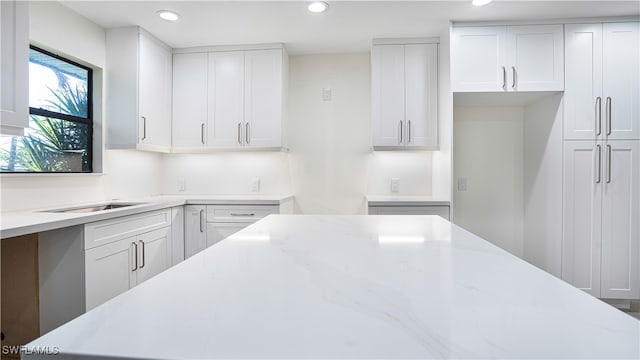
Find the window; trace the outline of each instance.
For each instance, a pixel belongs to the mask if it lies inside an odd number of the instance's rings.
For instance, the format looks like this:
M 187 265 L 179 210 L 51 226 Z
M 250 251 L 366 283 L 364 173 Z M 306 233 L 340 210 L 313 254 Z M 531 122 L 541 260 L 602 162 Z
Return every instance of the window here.
M 0 136 L 0 172 L 8 173 L 71 173 L 92 172 L 92 140 L 93 132 L 92 109 L 92 69 L 32 46 L 30 50 L 29 63 L 29 128 L 25 130 L 24 136 Z

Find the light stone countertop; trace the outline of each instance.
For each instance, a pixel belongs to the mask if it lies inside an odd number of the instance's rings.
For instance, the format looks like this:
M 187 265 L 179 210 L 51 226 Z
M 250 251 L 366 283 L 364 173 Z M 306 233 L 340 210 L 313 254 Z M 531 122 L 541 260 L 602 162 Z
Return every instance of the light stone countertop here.
M 23 359 L 39 359 L 34 350 L 60 351 L 64 359 L 111 358 L 134 359 L 293 358 L 474 358 L 575 358 L 640 359 L 640 325 L 639 321 L 437 216 L 331 215 L 271 215 L 230 237 L 28 344 Z
M 257 195 L 165 195 L 140 198 L 122 199 L 110 201 L 116 203 L 139 203 L 138 205 L 89 213 L 75 213 L 49 212 L 52 210 L 81 207 L 87 205 L 110 203 L 108 201 L 97 203 L 68 205 L 56 207 L 21 211 L 5 212 L 0 212 L 0 239 L 45 231 L 97 221 L 188 204 L 217 205 L 278 205 L 292 198 L 291 195 Z

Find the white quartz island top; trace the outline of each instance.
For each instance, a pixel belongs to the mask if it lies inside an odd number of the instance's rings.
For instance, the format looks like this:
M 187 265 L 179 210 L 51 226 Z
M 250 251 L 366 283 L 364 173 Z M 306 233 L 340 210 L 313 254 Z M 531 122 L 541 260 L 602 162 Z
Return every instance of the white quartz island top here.
M 56 212 L 52 210 L 80 207 L 87 204 L 70 204 L 62 206 L 0 213 L 0 238 L 6 238 L 71 226 L 149 211 L 190 204 L 211 205 L 278 205 L 292 198 L 292 195 L 264 195 L 257 194 L 253 195 L 165 195 L 140 198 L 120 199 L 111 202 L 118 203 L 134 203 L 138 205 L 90 213 L 74 213 Z M 109 203 L 105 201 L 91 204 Z
M 47 349 L 62 353 L 51 358 L 85 359 L 91 357 L 139 359 L 288 358 L 576 358 L 621 358 L 638 359 L 640 355 L 640 322 L 437 216 L 389 216 L 271 215 L 27 345 L 24 359 L 40 358 L 34 350 Z

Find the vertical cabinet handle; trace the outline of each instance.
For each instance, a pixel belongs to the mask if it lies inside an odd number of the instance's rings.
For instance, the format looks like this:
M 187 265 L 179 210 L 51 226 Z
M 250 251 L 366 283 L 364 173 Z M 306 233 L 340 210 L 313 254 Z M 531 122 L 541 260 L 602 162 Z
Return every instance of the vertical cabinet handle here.
M 132 272 L 137 270 L 138 266 L 138 259 L 137 250 L 138 248 L 136 243 L 134 242 L 132 242 L 132 244 L 134 248 L 133 254 L 134 256 L 134 266 L 132 270 L 131 270 Z
M 403 122 L 401 119 L 399 122 L 399 139 L 398 143 L 401 144 L 402 144 L 403 140 Z
M 145 245 L 144 241 L 140 240 L 139 242 L 141 245 L 141 253 L 142 257 L 141 264 L 139 268 L 141 269 L 144 268 L 145 264 Z
M 504 66 L 502 66 L 503 83 L 502 86 L 503 90 L 506 90 L 507 88 L 506 70 L 506 67 Z
M 201 126 L 201 142 L 204 146 L 205 142 L 204 137 L 205 123 L 202 123 Z
M 515 91 L 517 84 L 517 74 L 515 66 L 512 66 L 512 72 L 513 76 L 512 83 L 512 89 L 514 89 Z
M 607 97 L 606 102 L 607 122 L 607 135 L 611 135 L 612 131 L 612 105 L 612 101 L 611 97 Z
M 407 129 L 407 144 L 409 144 L 410 143 L 412 139 L 411 130 L 411 122 L 412 121 L 408 120 Z
M 248 123 L 246 123 L 245 128 L 245 142 L 247 145 L 250 144 L 250 124 Z
M 602 98 L 597 96 L 596 101 L 596 110 L 595 108 L 596 116 L 595 115 L 596 122 L 596 126 L 597 132 L 596 130 L 596 135 L 601 135 L 602 131 L 602 111 L 601 106 Z
M 200 210 L 200 223 L 199 221 L 200 232 L 204 232 L 204 210 Z
M 143 116 L 141 117 L 143 121 L 143 135 L 141 139 L 141 140 L 145 140 L 146 138 L 146 117 Z
M 612 164 L 612 149 L 611 145 L 607 145 L 608 157 L 607 161 L 608 163 L 608 168 L 607 183 L 611 183 Z
M 238 123 L 238 127 L 237 132 L 238 130 L 238 136 L 237 141 L 238 139 L 238 144 L 242 144 L 242 136 L 241 131 L 242 133 L 242 128 L 241 123 Z
M 595 183 L 600 183 L 601 181 L 601 145 L 598 144 L 597 147 L 597 175 Z

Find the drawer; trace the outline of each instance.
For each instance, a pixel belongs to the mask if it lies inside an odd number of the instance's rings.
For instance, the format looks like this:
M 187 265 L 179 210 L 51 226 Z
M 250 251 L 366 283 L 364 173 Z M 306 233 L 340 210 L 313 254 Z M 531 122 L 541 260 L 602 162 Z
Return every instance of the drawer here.
M 134 215 L 126 216 L 95 222 L 84 224 L 84 246 L 85 250 L 133 236 L 165 227 L 171 226 L 171 208 L 161 210 L 141 213 Z
M 207 208 L 207 222 L 254 222 L 271 214 L 279 214 L 279 206 L 271 205 L 209 205 Z
M 447 220 L 449 220 L 449 206 L 445 206 L 441 205 L 442 206 L 370 206 L 368 209 L 370 215 L 438 215 L 442 217 Z

